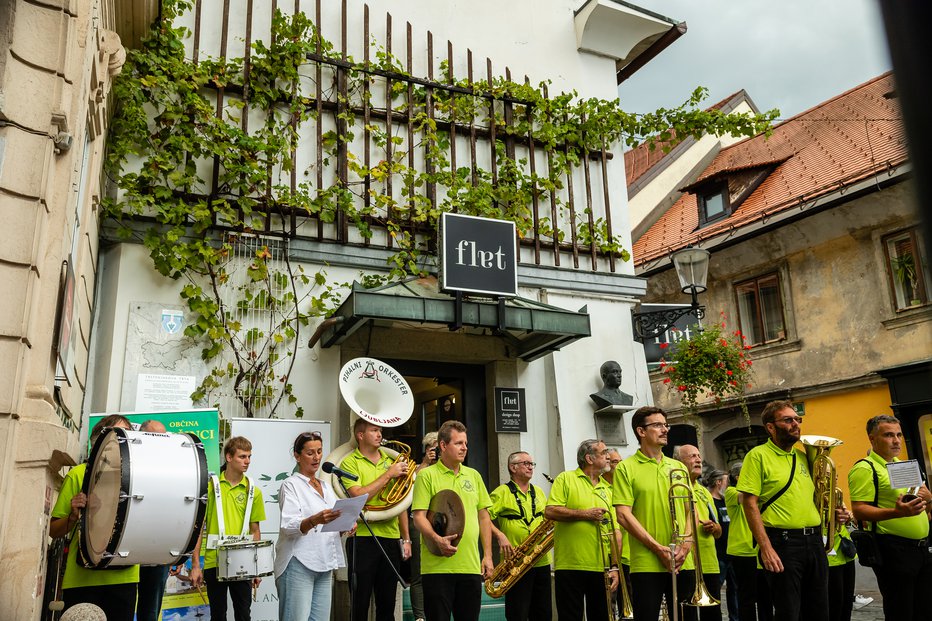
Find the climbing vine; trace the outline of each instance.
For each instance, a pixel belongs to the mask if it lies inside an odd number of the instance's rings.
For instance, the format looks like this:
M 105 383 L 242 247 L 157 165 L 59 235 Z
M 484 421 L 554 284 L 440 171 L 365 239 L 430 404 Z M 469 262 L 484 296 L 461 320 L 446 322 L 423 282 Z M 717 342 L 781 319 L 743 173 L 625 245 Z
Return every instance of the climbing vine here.
M 434 251 L 436 225 L 442 212 L 451 211 L 514 221 L 520 235 L 565 243 L 566 230 L 576 231 L 574 242 L 627 261 L 629 256 L 604 219 L 584 210 L 567 216 L 564 183 L 584 159 L 622 143 L 632 146 L 646 140 L 653 145 L 704 133 L 746 135 L 767 131 L 777 111 L 759 115 L 728 115 L 698 107 L 708 93 L 701 87 L 680 107 L 647 114 L 626 114 L 615 101 L 579 97 L 575 92 L 549 95 L 547 82 L 534 86 L 499 78 L 479 82 L 459 79 L 442 63 L 443 84 L 411 79 L 398 58 L 375 45 L 374 59 L 364 63 L 340 56 L 304 14 L 274 14 L 270 39 L 252 42 L 247 58 L 187 58 L 184 42 L 191 33 L 175 19 L 192 9 L 190 0 L 164 0 L 161 17 L 140 49 L 132 51 L 114 89 L 117 107 L 111 126 L 109 168 L 118 188 L 118 197 L 105 202 L 105 212 L 144 243 L 159 274 L 186 281 L 181 295 L 197 320 L 186 327 L 186 335 L 205 343 L 201 357 L 213 368 L 193 397 L 202 401 L 226 383 L 235 386 L 250 417 L 260 409 L 273 412 L 282 398 L 295 402 L 289 378 L 301 328 L 336 305 L 341 284 L 329 281 L 324 271 L 309 275 L 284 252 L 281 261 L 260 244 L 245 261 L 236 259 L 236 244 L 257 231 L 272 231 L 287 240 L 307 222 L 345 223 L 361 241 L 372 239 L 375 227 L 388 232 L 392 249 L 385 276 L 365 275 L 371 285 L 424 272 Z M 477 165 L 453 166 L 450 135 L 462 126 L 479 127 L 494 141 L 493 170 Z M 392 111 L 408 117 L 409 136 L 398 135 L 393 122 L 365 122 L 359 110 L 372 105 L 372 83 L 385 77 Z M 299 163 L 298 157 L 306 127 L 320 127 L 321 171 Z M 353 150 L 361 134 L 376 147 L 377 157 L 365 159 Z M 558 218 L 537 217 L 532 206 L 539 202 L 556 206 Z M 549 165 L 535 171 L 528 153 L 545 153 Z M 248 313 L 261 310 L 270 318 L 260 325 Z M 514 142 L 535 147 L 515 151 Z M 325 77 L 315 83 L 312 67 Z M 223 293 L 232 289 L 234 302 Z

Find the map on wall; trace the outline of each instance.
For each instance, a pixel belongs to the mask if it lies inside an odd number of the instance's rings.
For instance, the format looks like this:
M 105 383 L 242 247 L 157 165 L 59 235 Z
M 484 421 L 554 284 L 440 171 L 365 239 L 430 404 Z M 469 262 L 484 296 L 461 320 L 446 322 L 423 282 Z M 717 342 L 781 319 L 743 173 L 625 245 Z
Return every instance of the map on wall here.
M 132 302 L 129 309 L 120 407 L 121 411 L 152 410 L 155 404 L 162 403 L 166 407 L 157 409 L 176 409 L 180 407 L 191 407 L 190 399 L 183 393 L 188 390 L 188 396 L 208 372 L 200 356 L 201 347 L 194 340 L 184 335 L 184 326 L 193 318 L 184 307 L 150 302 Z M 187 405 L 181 403 L 187 399 Z

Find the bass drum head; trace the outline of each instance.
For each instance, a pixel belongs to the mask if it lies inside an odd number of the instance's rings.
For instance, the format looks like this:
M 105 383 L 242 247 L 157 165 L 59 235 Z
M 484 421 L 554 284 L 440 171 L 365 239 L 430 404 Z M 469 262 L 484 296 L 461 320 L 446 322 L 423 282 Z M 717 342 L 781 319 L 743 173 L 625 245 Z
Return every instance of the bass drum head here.
M 93 448 L 89 458 L 82 489 L 87 497 L 87 504 L 82 514 L 79 549 L 84 566 L 95 568 L 106 567 L 117 543 L 115 539 L 122 530 L 127 510 L 125 495 L 129 490 L 130 478 L 125 430 L 121 428 L 113 428 L 101 435 Z

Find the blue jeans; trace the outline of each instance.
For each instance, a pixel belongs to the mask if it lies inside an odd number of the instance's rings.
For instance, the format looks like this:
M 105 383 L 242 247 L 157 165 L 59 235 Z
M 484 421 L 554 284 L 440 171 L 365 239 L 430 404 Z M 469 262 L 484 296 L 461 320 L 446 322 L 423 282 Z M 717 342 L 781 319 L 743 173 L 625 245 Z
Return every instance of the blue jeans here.
M 161 565 L 159 566 L 140 566 L 139 571 L 138 596 L 136 611 L 136 621 L 156 621 L 162 606 L 162 600 L 171 565 Z
M 308 569 L 296 558 L 292 557 L 283 573 L 275 579 L 279 600 L 279 621 L 329 621 L 332 593 L 332 571 L 318 572 Z

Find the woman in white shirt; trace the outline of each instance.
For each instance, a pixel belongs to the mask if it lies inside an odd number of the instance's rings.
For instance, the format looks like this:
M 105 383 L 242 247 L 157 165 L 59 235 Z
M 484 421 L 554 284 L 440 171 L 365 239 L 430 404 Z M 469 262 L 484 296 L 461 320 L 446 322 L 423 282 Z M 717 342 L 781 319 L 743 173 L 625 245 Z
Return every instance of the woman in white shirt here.
M 337 500 L 330 485 L 316 477 L 322 458 L 322 439 L 318 432 L 304 432 L 295 439 L 293 452 L 299 469 L 282 483 L 279 495 L 281 513 L 280 532 L 276 550 L 275 577 L 279 598 L 279 621 L 329 621 L 332 593 L 332 571 L 346 564 L 339 534 L 335 532 L 321 532 L 321 526 L 339 517 L 340 511 L 331 510 Z

